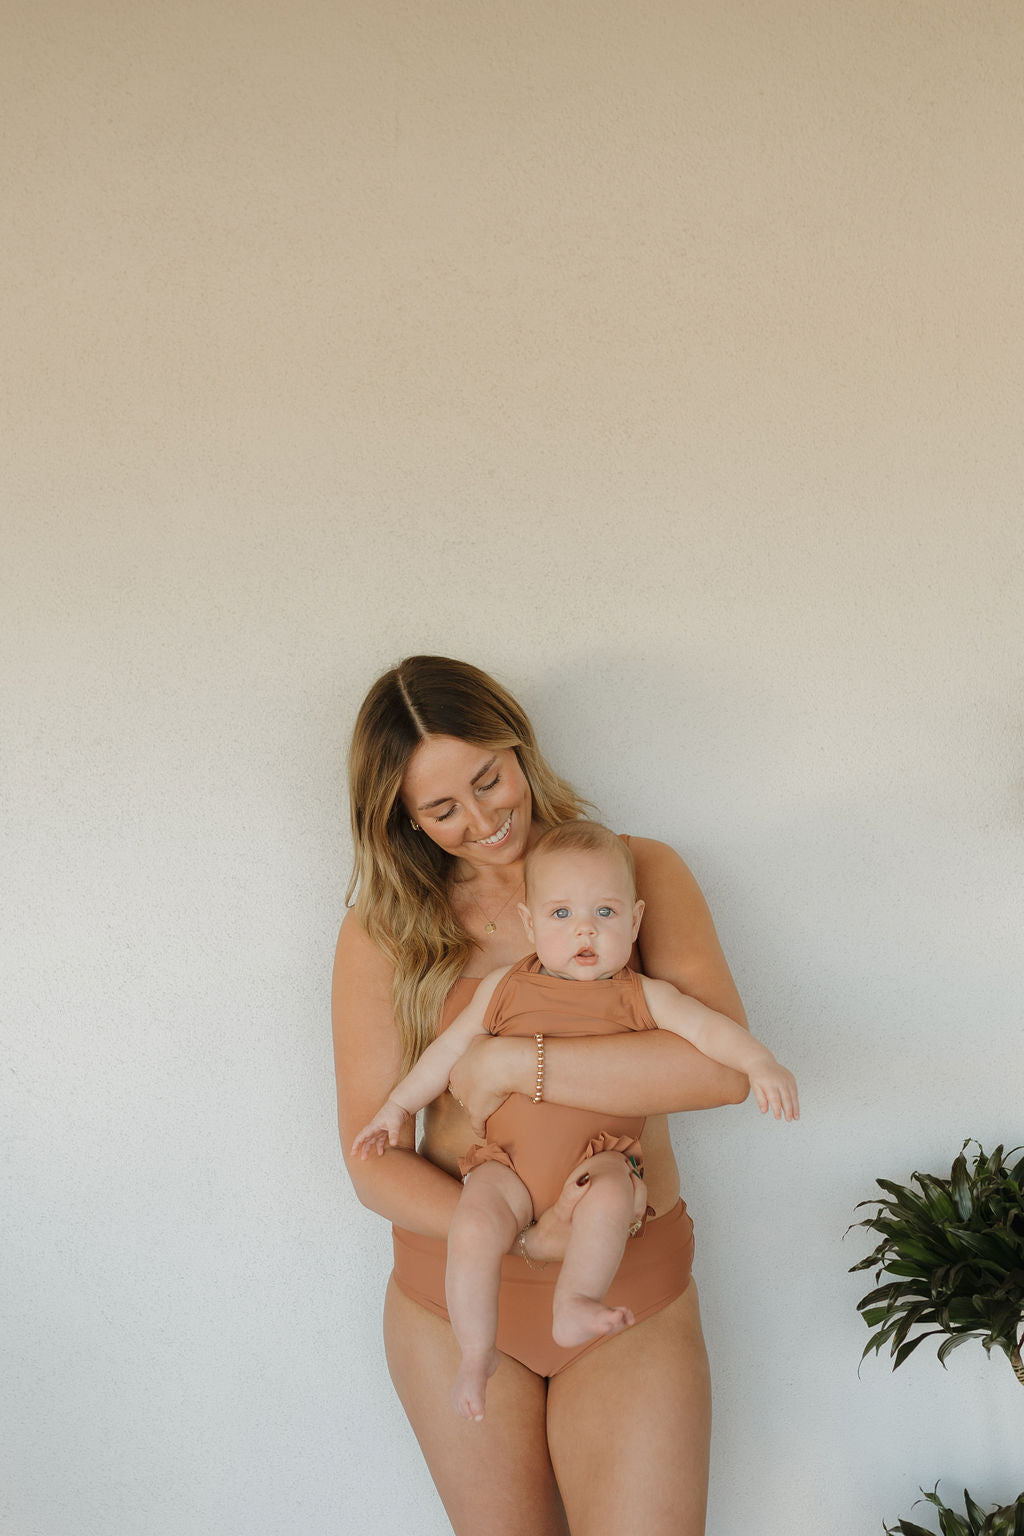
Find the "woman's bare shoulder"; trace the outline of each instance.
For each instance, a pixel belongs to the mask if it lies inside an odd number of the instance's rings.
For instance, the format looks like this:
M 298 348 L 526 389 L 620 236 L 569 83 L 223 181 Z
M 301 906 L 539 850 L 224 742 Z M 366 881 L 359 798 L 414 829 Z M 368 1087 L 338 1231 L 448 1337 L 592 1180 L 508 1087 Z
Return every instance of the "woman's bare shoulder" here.
M 675 885 L 679 892 L 686 891 L 700 897 L 700 888 L 694 875 L 678 852 L 668 844 L 657 839 L 628 835 L 626 839 L 636 865 L 638 885 L 642 886 L 651 881 L 668 881 Z
M 335 973 L 340 968 L 349 973 L 356 973 L 366 981 L 376 978 L 387 984 L 390 989 L 395 967 L 370 935 L 354 909 L 348 909 L 341 925 L 335 955 Z
M 710 911 L 696 877 L 676 850 L 660 840 L 630 836 L 628 842 L 636 864 L 638 894 L 646 905 L 638 936 L 640 967 L 645 974 L 668 981 L 679 990 L 744 1023 L 745 1014 L 720 944 Z

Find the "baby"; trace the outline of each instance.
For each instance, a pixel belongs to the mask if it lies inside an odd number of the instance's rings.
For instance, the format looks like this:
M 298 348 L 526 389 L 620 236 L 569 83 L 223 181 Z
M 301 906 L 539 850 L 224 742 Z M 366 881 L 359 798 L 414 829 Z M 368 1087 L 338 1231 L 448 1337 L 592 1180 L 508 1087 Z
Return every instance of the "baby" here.
M 572 1169 L 589 1188 L 573 1212 L 568 1246 L 554 1292 L 552 1333 L 556 1343 L 569 1347 L 618 1332 L 635 1322 L 627 1307 L 606 1308 L 603 1300 L 620 1264 L 628 1237 L 640 1232 L 645 1204 L 640 1136 L 644 1119 L 569 1108 L 543 1100 L 545 1035 L 596 1035 L 662 1027 L 684 1037 L 709 1057 L 747 1074 L 762 1111 L 793 1121 L 799 1113 L 795 1079 L 748 1031 L 661 980 L 641 976 L 628 965 L 645 904 L 636 898 L 633 860 L 626 843 L 596 822 L 573 821 L 546 831 L 526 861 L 525 903 L 518 908 L 536 954 L 484 977 L 467 1007 L 429 1047 L 353 1144 L 353 1154 L 396 1145 L 402 1124 L 444 1091 L 455 1063 L 479 1033 L 499 1033 L 533 1037 L 538 1045 L 535 1095 L 511 1094 L 486 1122 L 487 1144 L 473 1147 L 459 1163 L 465 1185 L 447 1237 L 446 1298 L 462 1359 L 452 1394 L 455 1409 L 463 1418 L 482 1420 L 487 1380 L 500 1363 L 495 1344 L 501 1259 L 516 1241 L 525 1258 L 524 1235 L 536 1218 L 553 1204 Z

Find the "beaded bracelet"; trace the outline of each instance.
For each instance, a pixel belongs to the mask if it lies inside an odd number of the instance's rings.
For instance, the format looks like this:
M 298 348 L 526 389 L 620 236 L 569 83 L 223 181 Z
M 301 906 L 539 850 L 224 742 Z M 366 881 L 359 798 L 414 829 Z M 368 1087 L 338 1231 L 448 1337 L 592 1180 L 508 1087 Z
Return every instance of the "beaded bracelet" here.
M 543 1101 L 544 1075 L 545 1063 L 544 1036 L 538 1032 L 535 1036 L 537 1051 L 535 1090 L 532 1101 L 535 1105 Z

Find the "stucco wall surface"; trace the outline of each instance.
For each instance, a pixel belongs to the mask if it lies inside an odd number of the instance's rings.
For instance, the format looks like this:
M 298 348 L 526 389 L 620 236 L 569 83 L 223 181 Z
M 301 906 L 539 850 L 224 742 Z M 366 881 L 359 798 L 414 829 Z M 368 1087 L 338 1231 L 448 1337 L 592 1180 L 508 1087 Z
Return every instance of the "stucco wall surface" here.
M 341 1531 L 438 1536 L 449 1528 L 385 1373 L 378 1319 L 390 1237 L 347 1187 L 336 1139 L 326 998 L 349 865 L 343 758 L 357 702 L 382 668 L 416 650 L 465 656 L 500 675 L 532 711 L 548 756 L 619 827 L 665 838 L 684 852 L 705 888 L 755 1026 L 801 1077 L 800 1126 L 765 1125 L 750 1104 L 675 1121 L 717 1393 L 710 1535 L 859 1536 L 908 1511 L 921 1484 L 1006 1499 L 1024 1488 L 1024 1395 L 1003 1359 L 965 1348 L 943 1372 L 925 1347 L 895 1376 L 873 1361 L 859 1374 L 862 1237 L 842 1234 L 876 1177 L 947 1168 L 963 1139 L 1022 1141 L 1020 916 L 1024 233 L 1020 193 L 1024 13 L 1016 2 L 667 3 L 158 0 L 7 0 L 3 53 L 2 512 L 5 1244 L 10 1250 L 2 1379 L 9 1406 L 1 1528 L 12 1536 L 329 1536 Z

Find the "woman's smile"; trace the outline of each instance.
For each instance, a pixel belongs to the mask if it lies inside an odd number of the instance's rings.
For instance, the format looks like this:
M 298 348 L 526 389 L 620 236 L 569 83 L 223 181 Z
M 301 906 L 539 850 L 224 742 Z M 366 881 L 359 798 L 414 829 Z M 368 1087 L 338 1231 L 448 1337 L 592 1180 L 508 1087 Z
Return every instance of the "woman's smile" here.
M 514 813 L 510 811 L 500 829 L 488 838 L 475 840 L 478 846 L 487 847 L 497 846 L 505 840 L 511 828 Z

